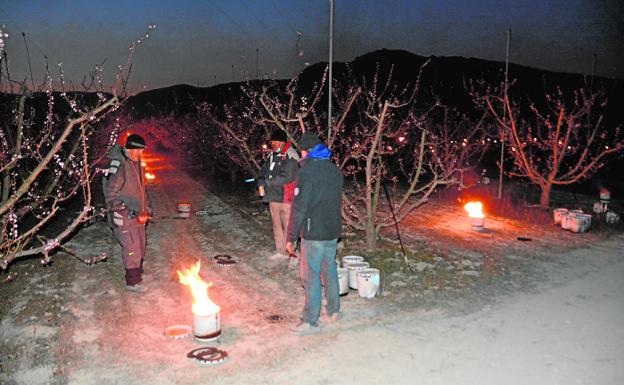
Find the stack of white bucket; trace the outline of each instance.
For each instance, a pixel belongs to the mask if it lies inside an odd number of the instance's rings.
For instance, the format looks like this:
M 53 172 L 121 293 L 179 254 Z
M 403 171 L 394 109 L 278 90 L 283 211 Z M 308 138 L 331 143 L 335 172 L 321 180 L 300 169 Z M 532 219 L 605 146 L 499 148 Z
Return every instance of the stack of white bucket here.
M 591 225 L 591 221 L 592 217 L 590 214 L 584 214 L 582 210 L 569 210 L 565 208 L 558 208 L 553 210 L 554 222 L 561 225 L 562 229 L 569 230 L 576 233 L 583 233 L 587 231 Z
M 365 261 L 362 256 L 349 255 L 342 258 L 342 267 L 338 267 L 338 274 L 340 290 L 340 295 L 344 295 L 348 294 L 350 288 L 358 291 L 358 296 L 365 298 L 372 298 L 379 294 L 380 286 L 380 273 L 378 269 L 370 268 L 369 263 Z

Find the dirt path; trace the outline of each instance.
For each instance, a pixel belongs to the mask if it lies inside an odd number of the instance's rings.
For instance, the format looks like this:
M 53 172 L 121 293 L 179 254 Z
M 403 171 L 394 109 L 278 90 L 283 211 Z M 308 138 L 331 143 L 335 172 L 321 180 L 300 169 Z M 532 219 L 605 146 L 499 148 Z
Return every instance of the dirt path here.
M 67 336 L 67 355 L 71 363 L 64 371 L 68 383 L 162 384 L 202 382 L 209 369 L 211 383 L 230 383 L 243 373 L 254 373 L 254 383 L 270 382 L 274 371 L 304 350 L 322 349 L 342 327 L 337 328 L 316 339 L 309 339 L 304 346 L 288 329 L 298 322 L 303 302 L 303 294 L 298 277 L 298 266 L 294 263 L 268 261 L 267 256 L 273 253 L 272 239 L 254 222 L 242 216 L 239 211 L 225 203 L 187 175 L 176 171 L 175 167 L 166 167 L 159 174 L 159 181 L 150 191 L 156 214 L 155 223 L 148 227 L 148 255 L 145 265 L 147 293 L 137 295 L 126 292 L 120 279 L 111 279 L 111 273 L 121 276 L 121 269 L 95 269 L 82 266 L 73 289 L 71 316 L 74 320 L 68 323 L 62 333 Z M 191 339 L 169 340 L 162 335 L 167 326 L 192 323 L 188 288 L 179 283 L 176 270 L 192 265 L 198 259 L 202 263 L 201 275 L 215 285 L 210 290 L 211 298 L 221 306 L 222 335 L 217 345 L 226 350 L 232 359 L 226 364 L 208 369 L 200 367 L 186 358 L 186 353 L 202 345 Z M 86 247 L 105 232 L 104 223 L 85 229 L 81 247 Z M 175 219 L 178 202 L 189 202 L 197 213 L 188 219 Z M 218 254 L 229 254 L 239 262 L 234 267 L 219 267 L 212 257 Z M 342 304 L 346 311 L 364 300 L 351 295 L 352 299 Z M 270 323 L 266 317 L 277 314 L 284 319 L 278 323 Z M 355 324 L 370 323 L 367 316 L 362 320 L 354 320 Z M 367 310 L 358 314 L 372 316 L 376 311 Z
M 294 361 L 275 374 L 274 383 L 288 383 L 288 378 L 298 378 L 301 384 L 567 384 L 620 384 L 624 375 L 624 332 L 620 325 L 624 315 L 624 237 L 600 246 L 576 251 L 565 257 L 566 268 L 549 272 L 549 280 L 532 293 L 517 293 L 467 315 L 450 315 L 438 310 L 423 310 L 401 314 L 366 328 L 344 331 L 336 335 L 330 349 L 305 355 Z M 308 362 L 315 362 L 313 372 Z
M 0 325 L 1 341 L 20 347 L 13 372 L 0 376 L 0 383 L 14 384 L 370 384 L 390 383 L 399 384 L 528 384 L 576 383 L 615 384 L 624 376 L 624 333 L 619 326 L 624 315 L 624 237 L 620 236 L 588 247 L 560 247 L 569 240 L 542 231 L 544 242 L 536 246 L 522 244 L 503 253 L 507 229 L 518 224 L 490 223 L 491 234 L 473 238 L 454 251 L 475 257 L 459 261 L 462 284 L 445 295 L 427 294 L 422 277 L 435 262 L 423 263 L 423 271 L 413 276 L 390 276 L 383 296 L 367 301 L 353 292 L 341 300 L 344 317 L 338 324 L 325 327 L 322 334 L 298 339 L 287 330 L 300 318 L 303 297 L 297 267 L 265 258 L 273 252 L 270 230 L 212 193 L 177 167 L 160 159 L 157 184 L 150 189 L 157 219 L 148 228 L 148 251 L 145 265 L 147 293 L 139 294 L 125 292 L 117 246 L 108 241 L 108 230 L 103 222 L 84 229 L 72 240 L 71 247 L 92 255 L 107 251 L 112 254 L 110 262 L 92 267 L 73 263 L 66 278 L 40 279 L 13 306 Z M 201 344 L 192 339 L 171 340 L 163 336 L 163 329 L 174 324 L 192 324 L 189 290 L 178 282 L 176 270 L 198 261 L 202 263 L 201 276 L 215 284 L 209 294 L 221 308 L 222 337 L 213 345 L 226 350 L 231 358 L 222 365 L 204 367 L 186 358 L 187 353 Z M 49 313 L 61 317 L 50 325 L 41 318 L 21 319 L 30 302 L 57 296 L 65 300 Z M 489 278 L 485 254 L 496 255 L 506 265 Z M 194 214 L 188 219 L 175 219 L 178 201 L 191 202 Z M 213 257 L 218 254 L 230 254 L 238 263 L 233 267 L 218 267 Z M 465 232 L 459 227 L 448 236 L 461 245 Z M 443 233 L 457 224 L 431 225 Z M 278 314 L 284 321 L 272 324 L 266 317 Z M 445 270 L 454 271 L 457 265 L 440 261 Z M 418 231 L 405 236 L 418 239 Z

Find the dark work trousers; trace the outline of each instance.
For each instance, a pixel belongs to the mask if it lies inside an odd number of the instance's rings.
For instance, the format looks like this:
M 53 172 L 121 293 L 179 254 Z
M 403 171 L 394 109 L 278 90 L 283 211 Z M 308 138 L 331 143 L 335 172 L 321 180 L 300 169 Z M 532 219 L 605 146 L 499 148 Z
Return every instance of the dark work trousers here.
M 141 282 L 143 270 L 142 265 L 146 247 L 146 226 L 133 223 L 131 225 L 113 226 L 114 234 L 122 249 L 122 259 L 126 272 L 125 277 L 127 285 L 134 285 Z

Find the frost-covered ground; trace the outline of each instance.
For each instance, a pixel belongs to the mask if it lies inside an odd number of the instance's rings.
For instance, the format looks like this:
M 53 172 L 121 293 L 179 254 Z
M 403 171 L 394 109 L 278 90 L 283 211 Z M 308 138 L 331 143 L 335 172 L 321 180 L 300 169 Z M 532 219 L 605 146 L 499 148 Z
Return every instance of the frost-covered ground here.
M 266 259 L 273 252 L 266 208 L 257 216 L 247 214 L 260 205 L 217 195 L 176 167 L 163 167 L 158 173 L 158 183 L 150 189 L 156 212 L 155 222 L 148 227 L 148 251 L 145 265 L 147 293 L 137 294 L 124 291 L 118 251 L 104 222 L 87 227 L 71 240 L 71 246 L 84 254 L 113 253 L 109 262 L 90 267 L 65 258 L 49 268 L 14 268 L 21 273 L 10 283 L 0 284 L 4 312 L 0 326 L 0 383 L 5 384 L 501 384 L 619 384 L 624 376 L 624 329 L 624 238 L 621 234 L 605 239 L 595 234 L 574 235 L 550 226 L 532 226 L 502 218 L 487 218 L 487 233 L 472 233 L 466 220 L 454 206 L 432 204 L 401 226 L 409 248 L 427 247 L 427 252 L 410 261 L 415 273 L 385 273 L 383 295 L 374 299 L 360 299 L 354 291 L 342 299 L 343 318 L 336 324 L 323 327 L 321 335 L 298 338 L 288 332 L 300 316 L 303 299 L 296 265 Z M 187 352 L 202 345 L 192 339 L 171 340 L 162 335 L 165 328 L 175 324 L 192 324 L 188 289 L 177 281 L 176 269 L 202 261 L 202 276 L 215 284 L 209 294 L 221 307 L 222 336 L 216 346 L 228 352 L 230 360 L 217 366 L 202 366 L 186 358 Z M 175 219 L 177 202 L 190 201 L 195 213 L 190 219 Z M 231 254 L 239 264 L 231 267 L 218 267 L 212 257 L 218 254 Z M 401 258 L 388 254 L 383 262 L 386 268 Z M 359 243 L 352 237 L 347 239 L 347 249 L 356 249 Z M 284 320 L 272 324 L 267 317 L 278 314 Z M 518 242 L 518 235 L 531 238 L 530 242 Z

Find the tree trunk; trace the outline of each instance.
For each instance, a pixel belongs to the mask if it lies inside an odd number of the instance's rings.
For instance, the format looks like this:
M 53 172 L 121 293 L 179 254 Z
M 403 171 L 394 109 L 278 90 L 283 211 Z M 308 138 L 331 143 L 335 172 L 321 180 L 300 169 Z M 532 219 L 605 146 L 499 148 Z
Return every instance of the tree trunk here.
M 370 251 L 374 251 L 376 247 L 376 242 L 377 236 L 374 223 L 368 223 L 366 226 L 366 232 L 367 250 Z
M 541 186 L 541 192 L 540 203 L 541 207 L 545 208 L 549 207 L 551 188 L 552 190 L 552 184 L 548 184 Z

